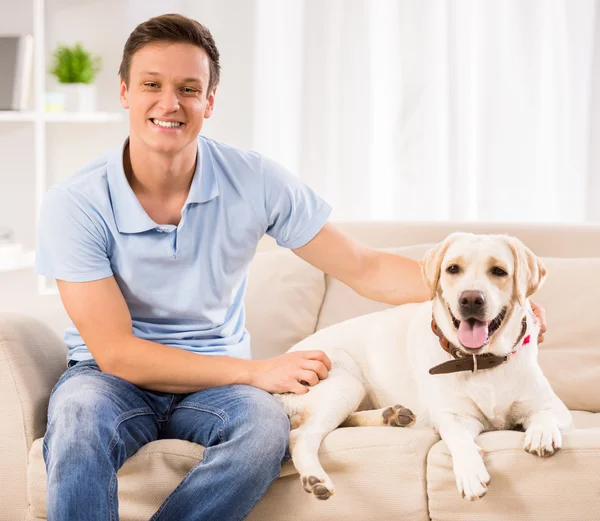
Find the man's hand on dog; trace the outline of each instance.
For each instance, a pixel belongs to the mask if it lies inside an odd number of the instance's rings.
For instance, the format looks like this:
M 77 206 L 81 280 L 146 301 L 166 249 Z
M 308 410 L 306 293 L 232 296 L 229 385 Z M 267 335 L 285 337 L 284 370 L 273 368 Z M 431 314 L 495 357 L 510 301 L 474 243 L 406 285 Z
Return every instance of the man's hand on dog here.
M 316 350 L 311 351 L 296 351 L 265 360 L 254 361 L 249 380 L 250 385 L 257 387 L 271 393 L 287 393 L 304 394 L 308 392 L 308 386 L 314 386 L 321 380 L 327 378 L 332 363 L 324 352 Z
M 529 301 L 533 312 L 536 318 L 540 325 L 540 331 L 538 337 L 538 343 L 542 343 L 544 340 L 544 335 L 547 330 L 545 309 L 541 306 L 530 299 Z

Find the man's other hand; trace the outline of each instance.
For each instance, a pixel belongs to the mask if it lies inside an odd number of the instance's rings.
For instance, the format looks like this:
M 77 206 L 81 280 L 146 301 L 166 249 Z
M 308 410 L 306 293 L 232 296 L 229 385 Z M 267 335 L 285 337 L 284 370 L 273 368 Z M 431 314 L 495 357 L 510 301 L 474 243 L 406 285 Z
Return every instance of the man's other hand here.
M 529 301 L 533 312 L 537 321 L 540 325 L 540 331 L 538 337 L 538 344 L 544 342 L 544 335 L 547 331 L 546 316 L 545 309 L 541 306 L 530 299 Z

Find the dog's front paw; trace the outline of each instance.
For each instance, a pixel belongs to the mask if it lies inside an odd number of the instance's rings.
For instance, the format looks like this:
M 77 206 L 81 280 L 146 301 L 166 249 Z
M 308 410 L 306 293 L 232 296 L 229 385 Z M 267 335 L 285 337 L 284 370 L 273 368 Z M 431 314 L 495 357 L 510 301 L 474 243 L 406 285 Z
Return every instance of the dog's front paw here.
M 304 475 L 300 477 L 303 487 L 306 492 L 311 493 L 318 499 L 325 500 L 334 494 L 333 483 L 327 478 L 319 478 L 313 475 Z
M 547 426 L 540 424 L 534 424 L 529 427 L 525 434 L 524 450 L 532 454 L 542 457 L 549 457 L 556 453 L 562 446 L 562 436 L 560 431 L 557 426 Z
M 411 410 L 406 408 L 401 405 L 394 405 L 393 407 L 389 407 L 382 411 L 383 423 L 386 425 L 404 427 L 408 427 L 414 424 L 416 420 L 416 417 Z
M 474 501 L 484 496 L 487 492 L 491 479 L 479 452 L 474 452 L 459 458 L 454 458 L 454 471 L 457 487 L 461 497 L 470 501 Z

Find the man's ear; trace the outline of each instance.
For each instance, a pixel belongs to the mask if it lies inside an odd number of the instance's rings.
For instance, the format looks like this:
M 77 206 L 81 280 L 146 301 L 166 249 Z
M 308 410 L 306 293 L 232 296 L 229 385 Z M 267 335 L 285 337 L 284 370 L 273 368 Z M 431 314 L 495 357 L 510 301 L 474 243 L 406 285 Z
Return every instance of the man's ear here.
M 442 261 L 448 248 L 459 236 L 464 234 L 458 233 L 454 233 L 449 235 L 446 239 L 429 250 L 426 253 L 420 261 L 421 268 L 423 277 L 430 290 L 430 299 L 434 298 L 436 294 L 441 272 L 441 267 Z
M 524 305 L 525 301 L 539 289 L 543 283 L 547 274 L 547 270 L 544 265 L 541 259 L 538 257 L 517 238 L 506 236 L 506 241 L 513 254 L 514 262 L 513 292 L 520 306 Z
M 207 95 L 207 102 L 204 113 L 204 118 L 207 119 L 211 117 L 214 110 L 214 106 L 217 87 L 214 87 L 211 92 Z
M 121 106 L 125 109 L 129 109 L 128 94 L 128 88 L 125 82 L 121 77 L 120 79 L 120 87 L 119 91 L 120 95 L 119 97 Z

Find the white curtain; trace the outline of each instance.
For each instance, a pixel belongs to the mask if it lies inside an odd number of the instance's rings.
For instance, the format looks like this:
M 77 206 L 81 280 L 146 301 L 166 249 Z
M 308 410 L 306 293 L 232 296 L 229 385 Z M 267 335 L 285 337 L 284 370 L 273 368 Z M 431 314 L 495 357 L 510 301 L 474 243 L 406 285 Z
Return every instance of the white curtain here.
M 588 221 L 600 219 L 600 0 L 286 0 L 256 0 L 253 147 L 285 164 L 333 205 L 335 219 Z

